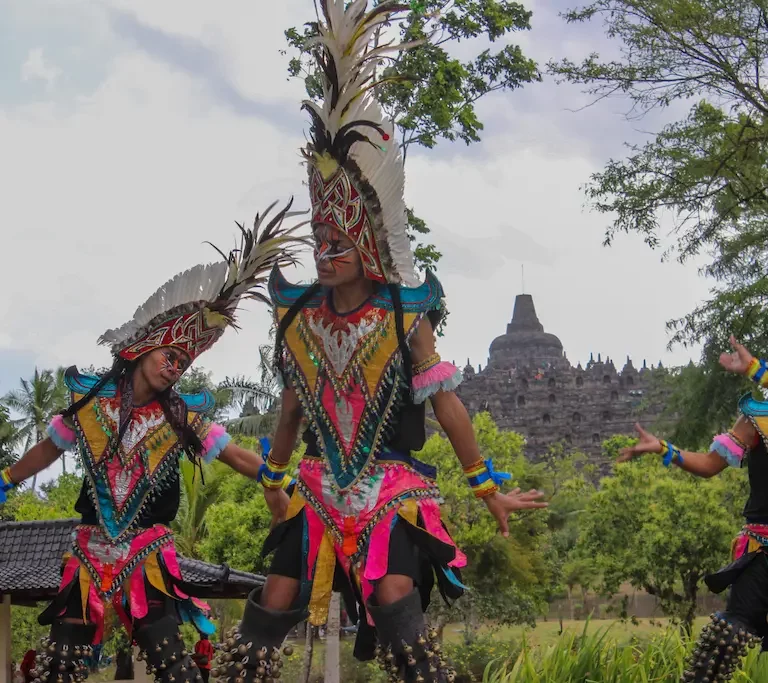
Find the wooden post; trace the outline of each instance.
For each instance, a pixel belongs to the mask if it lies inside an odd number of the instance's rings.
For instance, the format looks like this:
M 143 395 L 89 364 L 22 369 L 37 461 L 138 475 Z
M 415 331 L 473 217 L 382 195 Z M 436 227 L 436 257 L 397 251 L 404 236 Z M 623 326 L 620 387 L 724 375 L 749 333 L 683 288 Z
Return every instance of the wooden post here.
M 5 593 L 0 604 L 0 664 L 2 665 L 0 669 L 0 683 L 12 683 L 13 675 L 11 668 L 12 649 L 11 648 L 11 596 Z
M 309 683 L 311 675 L 314 641 L 314 627 L 307 621 L 305 621 L 305 647 L 302 666 L 301 683 Z
M 333 592 L 330 602 L 326 632 L 325 665 L 325 683 L 340 683 L 340 611 L 341 607 L 340 596 L 339 592 Z

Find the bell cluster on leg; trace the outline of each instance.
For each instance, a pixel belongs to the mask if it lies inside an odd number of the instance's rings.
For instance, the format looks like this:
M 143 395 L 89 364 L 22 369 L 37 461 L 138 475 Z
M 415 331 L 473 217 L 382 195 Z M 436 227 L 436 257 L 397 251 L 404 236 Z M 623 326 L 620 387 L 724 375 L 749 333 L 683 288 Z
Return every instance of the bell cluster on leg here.
M 450 668 L 442 653 L 442 646 L 439 640 L 437 631 L 433 629 L 428 629 L 426 637 L 419 633 L 414 643 L 407 643 L 404 639 L 396 650 L 390 645 L 383 647 L 379 644 L 376 648 L 375 654 L 381 669 L 388 673 L 390 683 L 441 683 L 445 681 L 452 683 L 456 678 L 456 672 Z
M 93 651 L 90 645 L 75 645 L 68 643 L 57 643 L 48 638 L 42 638 L 41 647 L 36 656 L 36 664 L 31 673 L 33 678 L 43 683 L 80 683 L 88 677 L 89 669 L 84 658 L 90 657 Z
M 214 661 L 215 666 L 210 673 L 221 683 L 277 683 L 282 680 L 282 671 L 283 663 L 280 649 L 276 647 L 269 648 L 256 645 L 251 641 L 246 642 L 238 629 L 232 629 L 227 634 L 219 654 Z M 294 652 L 292 646 L 285 646 L 281 652 L 287 656 L 291 656 Z
M 165 636 L 153 645 L 144 650 L 140 650 L 137 659 L 146 663 L 146 674 L 152 676 L 159 683 L 201 683 L 202 679 L 199 669 L 184 646 L 182 634 L 178 632 L 173 636 Z
M 689 659 L 681 680 L 682 683 L 713 683 L 730 680 L 738 667 L 741 659 L 747 654 L 747 649 L 755 647 L 761 639 L 742 626 L 733 624 L 716 614 L 712 614 L 710 623 L 705 626 Z

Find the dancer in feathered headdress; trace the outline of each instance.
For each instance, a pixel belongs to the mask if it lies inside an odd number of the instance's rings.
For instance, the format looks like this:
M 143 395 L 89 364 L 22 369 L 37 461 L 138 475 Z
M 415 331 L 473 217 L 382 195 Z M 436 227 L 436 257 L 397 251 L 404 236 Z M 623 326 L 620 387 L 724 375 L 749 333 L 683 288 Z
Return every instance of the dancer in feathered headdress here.
M 197 266 L 171 279 L 137 309 L 133 319 L 118 329 L 106 331 L 99 342 L 111 345 L 115 363 L 103 377 L 82 375 L 73 367 L 66 371 L 65 381 L 71 393 L 71 405 L 49 424 L 48 437 L 0 475 L 0 503 L 10 489 L 49 466 L 67 450 L 79 449 L 85 476 L 76 508 L 82 519 L 74 534 L 74 547 L 66 558 L 59 594 L 39 619 L 53 627 L 39 656 L 36 674 L 46 683 L 82 681 L 88 673 L 83 660 L 103 636 L 105 609 L 113 609 L 144 652 L 148 666 L 163 683 L 201 681 L 200 671 L 184 648 L 179 631 L 180 621 L 191 621 L 201 632 L 212 633 L 213 626 L 206 616 L 207 606 L 189 594 L 179 571 L 170 524 L 175 517 L 180 503 L 179 458 L 184 454 L 197 463 L 218 458 L 242 474 L 256 478 L 264 459 L 231 443 L 225 429 L 204 416 L 213 408 L 213 397 L 206 391 L 192 395 L 180 395 L 172 388 L 192 362 L 218 340 L 227 327 L 235 326 L 238 303 L 247 297 L 267 301 L 263 291 L 271 268 L 291 263 L 302 239 L 295 236 L 296 228 L 283 228 L 284 219 L 291 216 L 290 204 L 271 219 L 258 215 L 252 230 L 242 228 L 241 246 L 218 263 Z
M 680 679 L 681 683 L 706 683 L 732 680 L 749 648 L 753 648 L 762 642 L 762 652 L 768 651 L 768 479 L 768 402 L 756 399 L 748 392 L 738 403 L 739 416 L 730 431 L 715 436 L 707 451 L 695 452 L 683 450 L 635 425 L 640 439 L 635 445 L 622 449 L 618 461 L 627 461 L 644 454 L 660 455 L 666 468 L 673 465 L 695 476 L 706 478 L 714 477 L 730 467 L 740 468 L 747 467 L 749 494 L 743 512 L 745 524 L 731 544 L 731 562 L 723 568 L 704 577 L 704 582 L 713 593 L 721 593 L 729 588 L 724 609 L 711 615 L 690 655 Z M 730 340 L 734 354 L 722 353 L 719 362 L 725 370 L 749 378 L 764 389 L 768 387 L 768 361 L 756 358 L 732 336 Z
M 303 102 L 312 119 L 309 144 L 302 150 L 307 165 L 318 281 L 310 286 L 290 285 L 276 268 L 269 284 L 277 322 L 276 361 L 284 383 L 281 418 L 262 477 L 267 501 L 278 524 L 265 543 L 265 552 L 276 550 L 265 588 L 249 597 L 243 621 L 229 642 L 231 652 L 216 673 L 224 679 L 269 680 L 278 666 L 269 657 L 292 627 L 307 616 L 314 626 L 325 623 L 332 589 L 344 592 L 348 614 L 358 617 L 357 657 L 373 658 L 377 635 L 381 661 L 396 681 L 451 681 L 453 675 L 441 658 L 435 632 L 427 628 L 423 612 L 436 578 L 443 597 L 455 600 L 463 591 L 459 571 L 467 561 L 442 524 L 435 468 L 413 457 L 425 444 L 425 400 L 430 399 L 437 418 L 451 440 L 472 487 L 505 529 L 510 510 L 542 506 L 539 492 L 500 494 L 500 477 L 480 455 L 468 414 L 453 391 L 462 378 L 458 369 L 435 354 L 434 326 L 441 318 L 443 290 L 429 272 L 423 285 L 418 282 L 406 227 L 403 160 L 394 138 L 394 124 L 385 118 L 374 96 L 379 61 L 386 55 L 412 47 L 387 40 L 386 25 L 410 7 L 387 0 L 369 10 L 367 0 L 325 0 L 320 3 L 318 34 L 309 45 L 322 78 L 323 102 Z M 309 422 L 303 438 L 307 446 L 291 501 L 280 488 L 302 416 Z

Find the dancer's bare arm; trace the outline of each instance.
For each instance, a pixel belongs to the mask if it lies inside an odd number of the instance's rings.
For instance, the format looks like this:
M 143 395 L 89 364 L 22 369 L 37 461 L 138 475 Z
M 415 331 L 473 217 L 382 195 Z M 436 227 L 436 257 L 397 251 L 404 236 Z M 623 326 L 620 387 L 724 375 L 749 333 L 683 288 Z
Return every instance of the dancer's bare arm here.
M 295 447 L 297 437 L 303 414 L 300 402 L 295 390 L 291 388 L 286 388 L 282 390 L 280 414 L 270 454 L 273 460 L 279 463 L 288 463 Z
M 294 389 L 286 387 L 282 393 L 281 408 L 270 456 L 277 463 L 288 463 L 295 446 L 302 417 L 302 407 Z M 276 525 L 284 520 L 289 501 L 288 497 L 283 489 L 271 489 L 265 488 L 264 493 L 266 501 L 273 515 L 272 526 Z
M 263 458 L 255 453 L 230 442 L 221 452 L 218 457 L 219 460 L 244 476 L 255 479 L 263 462 Z
M 57 447 L 49 437 L 34 446 L 18 461 L 10 467 L 10 475 L 13 482 L 17 485 L 43 471 L 57 460 L 64 452 Z
M 686 451 L 681 451 L 682 462 L 676 461 L 675 464 L 682 469 L 699 477 L 710 478 L 718 474 L 728 467 L 728 462 L 715 450 L 706 453 Z M 643 429 L 641 425 L 637 424 L 636 429 L 640 439 L 636 445 L 621 450 L 617 462 L 624 462 L 643 454 L 650 453 L 660 455 L 662 450 L 660 439 Z M 758 436 L 752 423 L 741 415 L 731 431 L 742 443 L 746 444 L 748 448 L 754 446 Z

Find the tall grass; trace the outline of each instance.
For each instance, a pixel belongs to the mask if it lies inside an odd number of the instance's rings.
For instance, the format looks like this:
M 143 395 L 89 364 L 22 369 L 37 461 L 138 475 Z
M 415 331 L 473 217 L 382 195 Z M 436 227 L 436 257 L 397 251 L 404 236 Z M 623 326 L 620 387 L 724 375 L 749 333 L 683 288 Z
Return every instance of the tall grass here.
M 486 667 L 483 683 L 674 683 L 680 680 L 688 655 L 694 644 L 673 627 L 642 641 L 635 639 L 629 643 L 619 644 L 609 636 L 610 627 L 588 633 L 586 625 L 581 634 L 566 631 L 553 645 L 531 648 L 525 641 L 517 660 L 510 662 L 492 662 Z M 768 679 L 768 655 L 758 658 L 759 648 L 749 652 L 741 671 L 733 676 L 734 683 L 765 683 Z

